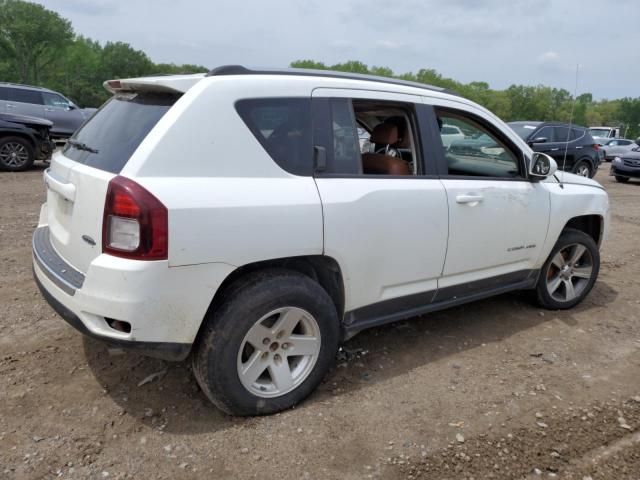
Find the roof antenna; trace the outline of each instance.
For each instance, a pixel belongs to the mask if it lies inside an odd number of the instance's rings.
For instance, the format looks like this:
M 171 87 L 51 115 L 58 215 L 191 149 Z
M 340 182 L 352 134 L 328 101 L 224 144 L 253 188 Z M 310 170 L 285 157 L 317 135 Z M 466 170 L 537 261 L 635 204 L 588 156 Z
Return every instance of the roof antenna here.
M 579 64 L 576 65 L 575 83 L 574 92 L 569 122 L 569 126 L 566 140 L 565 144 L 565 148 L 562 167 L 562 178 L 564 178 L 565 167 L 567 154 L 568 150 L 568 144 L 571 136 L 572 124 L 575 106 L 577 99 L 578 80 L 579 72 Z M 564 188 L 563 184 L 561 179 L 560 183 L 560 187 Z

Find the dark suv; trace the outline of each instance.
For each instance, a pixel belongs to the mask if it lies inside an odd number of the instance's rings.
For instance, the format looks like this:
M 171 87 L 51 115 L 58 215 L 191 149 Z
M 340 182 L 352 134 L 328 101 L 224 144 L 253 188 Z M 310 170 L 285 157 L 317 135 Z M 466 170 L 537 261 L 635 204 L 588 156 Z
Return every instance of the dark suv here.
M 525 140 L 534 151 L 544 153 L 553 157 L 556 161 L 560 169 L 590 178 L 594 176 L 602 160 L 602 156 L 599 147 L 586 128 L 578 126 L 555 122 L 538 122 L 516 121 L 508 124 L 519 136 Z

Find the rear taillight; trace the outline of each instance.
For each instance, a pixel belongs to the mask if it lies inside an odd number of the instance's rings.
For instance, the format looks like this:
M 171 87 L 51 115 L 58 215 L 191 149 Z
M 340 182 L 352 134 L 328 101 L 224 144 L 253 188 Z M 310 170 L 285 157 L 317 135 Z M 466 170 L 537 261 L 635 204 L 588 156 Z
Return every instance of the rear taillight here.
M 120 257 L 142 260 L 165 260 L 168 256 L 168 215 L 166 207 L 153 195 L 137 183 L 124 177 L 118 176 L 110 181 L 107 192 L 103 220 L 102 248 L 104 253 Z

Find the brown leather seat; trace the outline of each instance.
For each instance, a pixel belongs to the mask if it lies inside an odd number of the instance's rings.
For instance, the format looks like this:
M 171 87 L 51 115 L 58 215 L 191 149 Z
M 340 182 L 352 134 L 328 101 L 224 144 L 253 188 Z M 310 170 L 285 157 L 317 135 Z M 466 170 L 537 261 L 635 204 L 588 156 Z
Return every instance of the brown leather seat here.
M 362 155 L 363 171 L 366 174 L 403 175 L 410 175 L 411 173 L 408 163 L 400 158 L 378 153 L 368 153 Z M 370 141 L 375 144 L 381 144 L 389 146 L 398 142 L 398 129 L 396 125 L 383 123 L 376 126 L 372 132 Z
M 411 173 L 409 166 L 407 162 L 399 158 L 381 154 L 368 153 L 362 155 L 363 167 L 363 172 L 366 174 L 402 175 L 410 175 Z

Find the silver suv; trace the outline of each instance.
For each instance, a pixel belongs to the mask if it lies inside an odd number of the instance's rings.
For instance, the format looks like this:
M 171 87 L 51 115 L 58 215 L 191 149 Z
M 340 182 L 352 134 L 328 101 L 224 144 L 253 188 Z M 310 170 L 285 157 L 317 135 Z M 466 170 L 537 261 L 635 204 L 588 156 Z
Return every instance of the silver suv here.
M 0 113 L 16 114 L 44 118 L 52 122 L 51 138 L 66 138 L 71 136 L 87 118 L 91 116 L 96 109 L 90 108 L 81 109 L 73 102 L 57 92 L 45 88 L 9 83 L 0 83 Z

